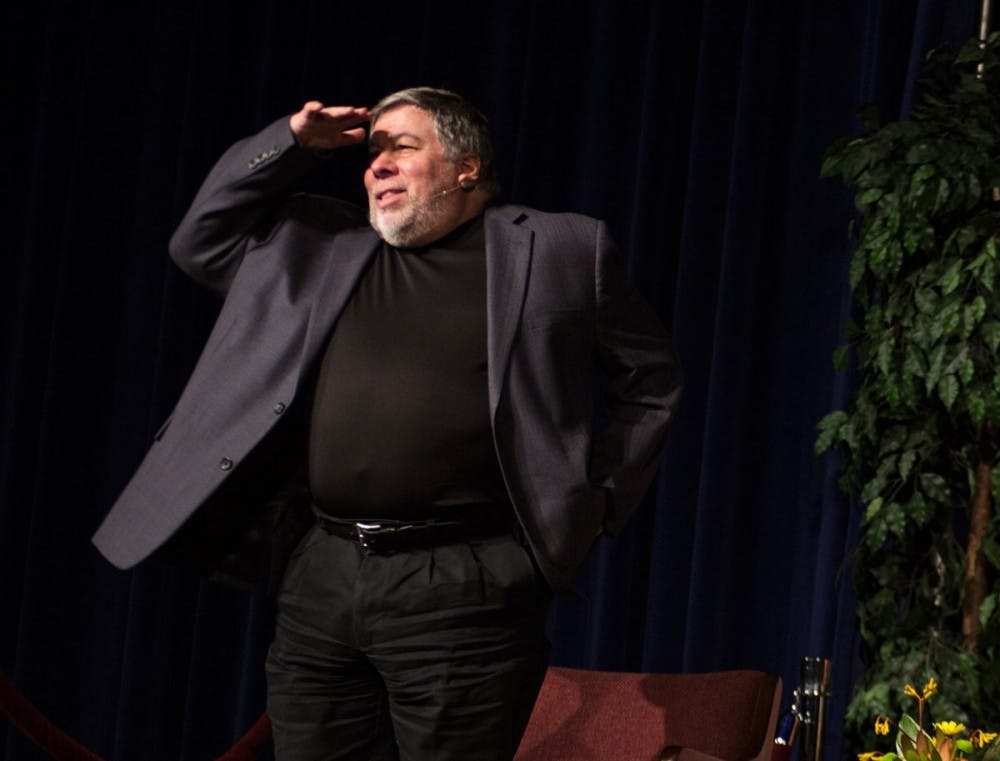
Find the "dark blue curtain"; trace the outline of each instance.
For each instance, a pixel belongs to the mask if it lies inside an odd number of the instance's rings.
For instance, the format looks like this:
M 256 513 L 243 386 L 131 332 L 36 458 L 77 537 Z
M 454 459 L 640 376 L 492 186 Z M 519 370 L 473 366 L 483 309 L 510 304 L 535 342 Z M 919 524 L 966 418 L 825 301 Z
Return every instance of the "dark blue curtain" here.
M 165 243 L 207 170 L 227 145 L 314 97 L 329 103 L 370 104 L 386 92 L 415 83 L 446 86 L 468 95 L 492 119 L 507 198 L 549 210 L 582 212 L 607 219 L 622 248 L 629 274 L 672 329 L 686 370 L 687 388 L 658 481 L 621 538 L 601 544 L 579 576 L 580 599 L 559 600 L 550 619 L 554 661 L 562 665 L 671 672 L 753 667 L 782 674 L 790 694 L 802 655 L 832 656 L 837 666 L 827 757 L 841 756 L 840 716 L 858 667 L 849 567 L 857 513 L 836 491 L 836 462 L 811 455 L 815 422 L 850 394 L 851 378 L 834 373 L 829 360 L 851 303 L 845 282 L 851 197 L 839 183 L 817 179 L 823 149 L 838 136 L 856 131 L 858 106 L 874 101 L 888 120 L 906 113 L 923 53 L 943 40 L 962 42 L 977 29 L 975 0 L 798 0 L 736 0 L 461 3 L 158 2 L 107 8 L 101 3 L 6 3 L 3 10 L 5 230 L 0 287 L 0 663 L 40 708 L 96 752 L 114 759 L 209 759 L 233 742 L 263 709 L 262 659 L 271 635 L 272 611 L 263 596 L 205 583 L 151 562 L 128 574 L 111 569 L 88 541 L 178 395 L 219 306 L 167 262 Z M 360 151 L 317 178 L 315 188 L 360 201 Z M 0 756 L 11 761 L 41 757 L 0 720 Z

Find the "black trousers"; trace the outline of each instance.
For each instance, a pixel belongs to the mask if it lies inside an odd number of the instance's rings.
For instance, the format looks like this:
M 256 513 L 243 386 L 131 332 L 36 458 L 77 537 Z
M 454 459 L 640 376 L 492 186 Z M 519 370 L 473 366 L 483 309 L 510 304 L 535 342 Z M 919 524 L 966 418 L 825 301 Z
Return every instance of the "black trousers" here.
M 276 758 L 280 761 L 382 760 L 421 761 L 508 761 L 515 753 L 548 665 L 548 645 L 543 629 L 549 595 L 526 549 L 509 535 L 385 554 L 368 554 L 353 542 L 329 535 L 318 525 L 300 543 L 290 561 L 279 596 L 276 634 L 267 658 L 268 710 L 274 730 Z

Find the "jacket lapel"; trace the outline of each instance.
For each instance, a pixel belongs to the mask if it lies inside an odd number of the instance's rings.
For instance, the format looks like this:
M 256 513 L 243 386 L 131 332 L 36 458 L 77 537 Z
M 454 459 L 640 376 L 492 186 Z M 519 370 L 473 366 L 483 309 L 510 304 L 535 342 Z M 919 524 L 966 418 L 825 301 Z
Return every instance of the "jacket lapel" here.
M 525 296 L 532 251 L 533 234 L 531 230 L 518 224 L 525 215 L 517 209 L 487 210 L 484 218 L 486 251 L 487 291 L 487 330 L 488 386 L 491 421 L 494 418 L 507 370 L 513 341 L 517 331 Z
M 328 335 L 330 328 L 342 311 L 366 267 L 373 257 L 380 243 L 377 234 L 370 228 L 344 231 L 335 237 L 326 255 L 317 279 L 317 287 L 311 308 L 300 367 L 308 367 Z

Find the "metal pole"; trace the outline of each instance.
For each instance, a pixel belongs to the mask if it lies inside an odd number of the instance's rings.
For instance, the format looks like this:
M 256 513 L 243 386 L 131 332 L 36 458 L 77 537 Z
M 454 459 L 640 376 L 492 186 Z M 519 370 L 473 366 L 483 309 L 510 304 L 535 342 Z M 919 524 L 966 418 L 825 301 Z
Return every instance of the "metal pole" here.
M 800 687 L 794 691 L 796 710 L 800 723 L 802 741 L 799 761 L 822 761 L 822 750 L 825 728 L 826 701 L 829 696 L 829 690 L 832 662 L 828 659 L 816 657 L 804 657 L 800 663 Z
M 991 0 L 982 0 L 979 32 L 980 48 L 984 49 L 986 44 L 986 40 L 988 36 L 991 5 Z M 977 78 L 982 79 L 984 71 L 984 65 L 982 62 L 977 65 Z M 996 196 L 996 191 L 993 195 Z

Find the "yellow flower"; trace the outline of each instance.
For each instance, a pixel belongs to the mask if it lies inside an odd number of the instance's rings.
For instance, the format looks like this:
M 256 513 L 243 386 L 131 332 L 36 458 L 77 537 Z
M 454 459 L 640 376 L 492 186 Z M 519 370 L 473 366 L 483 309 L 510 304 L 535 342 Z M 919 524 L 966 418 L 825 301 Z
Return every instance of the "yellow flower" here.
M 937 684 L 934 678 L 931 677 L 924 687 L 922 696 L 925 700 L 932 696 L 937 690 Z
M 977 748 L 982 748 L 997 738 L 998 733 L 992 732 L 987 732 L 980 730 L 975 730 L 970 736 L 970 740 Z
M 904 688 L 904 694 L 911 697 L 915 698 L 919 700 L 922 699 L 920 694 L 918 694 L 912 685 L 906 684 Z
M 890 718 L 884 715 L 880 715 L 876 718 L 874 727 L 876 735 L 888 735 L 890 730 Z
M 951 721 L 935 722 L 934 727 L 943 734 L 949 736 L 953 736 L 965 730 L 966 728 L 964 724 Z
M 884 754 L 879 752 L 867 752 L 857 754 L 858 761 L 880 761 Z

